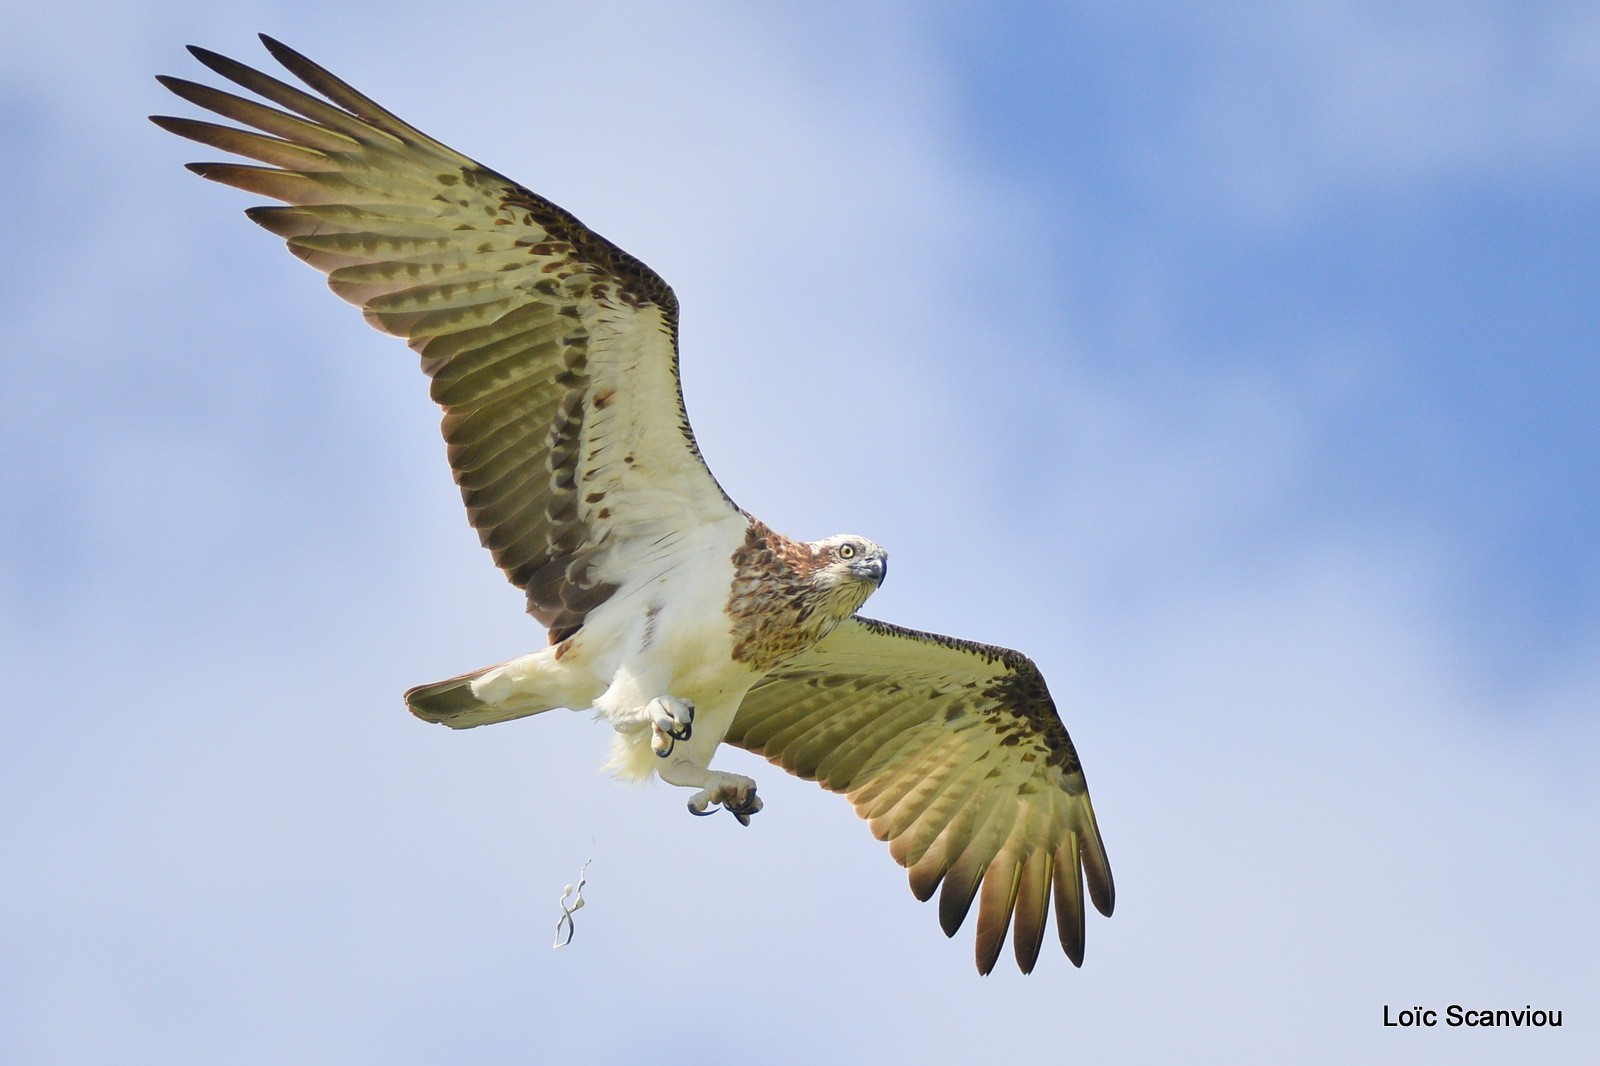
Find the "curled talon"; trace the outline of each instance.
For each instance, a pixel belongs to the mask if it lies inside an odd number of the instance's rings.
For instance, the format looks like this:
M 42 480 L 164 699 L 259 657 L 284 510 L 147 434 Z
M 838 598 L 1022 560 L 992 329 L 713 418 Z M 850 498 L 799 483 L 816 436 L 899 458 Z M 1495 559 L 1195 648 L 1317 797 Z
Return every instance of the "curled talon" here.
M 671 754 L 677 741 L 687 741 L 693 733 L 691 725 L 694 715 L 693 702 L 672 697 L 656 697 L 647 707 L 652 729 L 651 747 L 657 756 L 664 758 Z
M 672 740 L 688 741 L 692 735 L 692 724 L 695 712 L 693 701 L 683 700 L 680 706 L 684 719 L 680 722 L 675 721 L 664 730 Z
M 676 759 L 661 769 L 661 777 L 669 783 L 691 785 L 702 784 L 706 785 L 689 799 L 687 806 L 692 814 L 702 817 L 714 812 L 718 806 L 725 808 L 743 825 L 748 826 L 750 817 L 762 809 L 764 802 L 756 795 L 755 782 L 745 777 L 705 770 L 695 766 L 685 759 Z
M 752 815 L 763 809 L 764 804 L 752 789 L 747 798 L 742 803 L 736 804 L 724 803 L 725 808 L 734 815 L 741 825 L 748 826 Z

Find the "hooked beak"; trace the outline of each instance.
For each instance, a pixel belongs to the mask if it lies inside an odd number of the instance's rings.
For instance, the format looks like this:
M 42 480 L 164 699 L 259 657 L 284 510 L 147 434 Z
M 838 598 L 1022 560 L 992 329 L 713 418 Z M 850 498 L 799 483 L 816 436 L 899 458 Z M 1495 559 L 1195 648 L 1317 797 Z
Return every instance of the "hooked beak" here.
M 851 569 L 859 578 L 872 580 L 877 588 L 882 586 L 887 574 L 887 554 L 880 552 L 867 557 L 852 565 Z

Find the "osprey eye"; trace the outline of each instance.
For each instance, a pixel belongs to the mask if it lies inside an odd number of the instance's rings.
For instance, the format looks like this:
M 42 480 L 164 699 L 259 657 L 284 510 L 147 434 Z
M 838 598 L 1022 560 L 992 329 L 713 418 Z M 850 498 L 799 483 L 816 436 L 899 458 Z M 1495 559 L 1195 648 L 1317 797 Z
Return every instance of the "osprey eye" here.
M 856 556 L 857 552 L 857 548 L 851 544 L 845 544 L 840 547 L 838 551 L 839 558 L 848 560 Z

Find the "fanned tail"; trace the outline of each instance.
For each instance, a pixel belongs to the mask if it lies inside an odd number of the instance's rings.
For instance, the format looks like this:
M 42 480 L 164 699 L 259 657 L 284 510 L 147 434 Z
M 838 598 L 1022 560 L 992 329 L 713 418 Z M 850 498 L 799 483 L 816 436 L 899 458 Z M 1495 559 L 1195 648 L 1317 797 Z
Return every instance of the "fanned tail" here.
M 486 702 L 474 694 L 472 682 L 498 669 L 497 665 L 441 681 L 415 687 L 406 692 L 404 698 L 408 709 L 419 718 L 458 729 L 502 722 L 538 714 L 560 705 L 528 696 L 516 696 L 497 703 Z

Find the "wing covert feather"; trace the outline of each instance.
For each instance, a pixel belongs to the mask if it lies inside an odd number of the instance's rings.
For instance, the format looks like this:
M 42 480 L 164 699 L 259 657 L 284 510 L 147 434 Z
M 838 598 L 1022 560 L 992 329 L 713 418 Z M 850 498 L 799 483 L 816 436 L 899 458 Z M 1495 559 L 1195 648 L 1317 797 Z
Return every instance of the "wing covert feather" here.
M 1062 948 L 1077 966 L 1083 959 L 1084 881 L 1095 907 L 1108 916 L 1114 907 L 1114 886 L 1078 757 L 1035 664 L 1015 651 L 923 633 L 864 618 L 850 618 L 809 649 L 778 667 L 749 691 L 725 739 L 848 798 L 907 872 L 916 898 L 927 900 L 942 886 L 938 914 L 946 934 L 953 935 L 977 901 L 976 965 L 982 974 L 992 970 L 1010 930 L 1018 967 L 1028 973 L 1036 962 L 1053 897 Z

